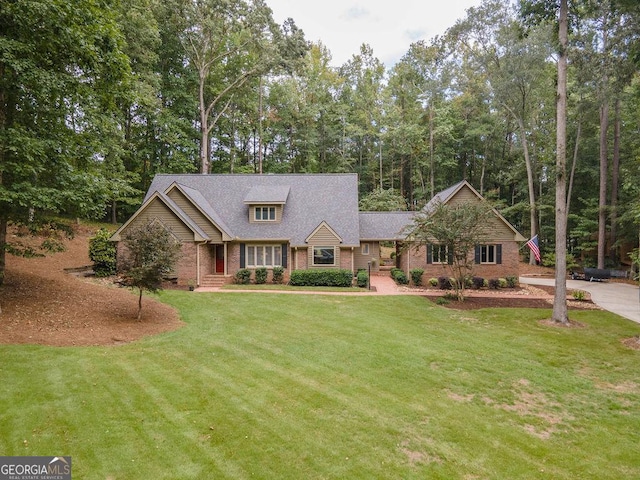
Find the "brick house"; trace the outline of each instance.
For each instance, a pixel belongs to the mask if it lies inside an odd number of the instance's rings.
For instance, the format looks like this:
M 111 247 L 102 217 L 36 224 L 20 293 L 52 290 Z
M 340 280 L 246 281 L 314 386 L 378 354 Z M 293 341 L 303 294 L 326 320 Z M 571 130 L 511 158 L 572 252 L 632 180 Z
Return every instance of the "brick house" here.
M 434 276 L 442 272 L 443 264 L 434 264 L 432 251 L 427 246 L 416 249 L 401 248 L 406 239 L 403 232 L 412 220 L 413 212 L 358 212 L 358 179 L 356 174 L 267 175 L 162 175 L 155 177 L 139 209 L 111 237 L 118 243 L 127 229 L 151 222 L 161 222 L 182 245 L 182 255 L 175 273 L 178 284 L 214 285 L 229 282 L 239 269 L 284 267 L 286 279 L 291 271 L 299 269 L 338 268 L 356 271 L 371 265 L 374 271 L 378 269 L 382 243 L 396 245 L 396 266 L 408 272 L 412 268 L 425 268 L 425 276 Z M 526 240 L 495 210 L 495 237 L 484 248 L 484 256 L 478 257 L 478 274 L 493 277 L 518 274 L 519 242 Z M 432 201 L 451 203 L 462 201 L 483 201 L 481 196 L 464 180 L 439 194 Z M 118 256 L 123 255 L 123 249 L 118 245 Z

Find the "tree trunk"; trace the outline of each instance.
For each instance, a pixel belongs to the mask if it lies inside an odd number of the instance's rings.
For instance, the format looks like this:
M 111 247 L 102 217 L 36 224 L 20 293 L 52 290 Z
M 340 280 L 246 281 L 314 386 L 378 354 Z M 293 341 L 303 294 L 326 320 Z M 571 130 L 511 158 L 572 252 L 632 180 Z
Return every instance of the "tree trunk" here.
M 576 168 L 578 158 L 579 148 L 579 144 L 581 136 L 581 120 L 578 121 L 575 143 L 573 156 L 571 170 L 569 180 L 569 185 L 567 195 L 567 205 L 566 203 L 567 215 L 568 215 L 570 211 L 570 207 Z
M 527 176 L 529 194 L 530 212 L 530 223 L 531 237 L 535 236 L 538 232 L 537 217 L 537 209 L 535 192 L 535 188 L 533 167 L 529 153 L 526 135 L 526 131 L 523 123 L 521 119 L 518 119 L 518 123 L 520 127 L 521 137 L 521 141 L 524 153 Z M 529 263 L 533 266 L 536 262 L 535 257 L 531 254 Z
M 434 129 L 433 122 L 434 120 L 433 109 L 430 105 L 429 116 L 429 127 L 430 135 L 429 133 L 430 156 L 430 199 L 435 195 L 435 168 L 434 145 Z
M 199 157 L 200 155 L 200 174 L 209 174 L 209 135 L 208 112 L 207 106 L 205 102 L 205 97 L 204 93 L 206 78 L 206 73 L 200 69 L 199 76 L 199 99 L 200 119 L 201 139 Z
M 600 168 L 599 191 L 598 224 L 597 268 L 602 269 L 605 267 L 606 240 L 606 220 L 607 198 L 608 148 L 608 141 L 607 143 L 609 120 L 608 77 L 606 70 L 606 65 L 603 65 L 603 70 L 600 112 Z M 602 49 L 605 56 L 608 51 L 608 35 L 605 18 L 602 37 Z
M 613 156 L 611 194 L 610 205 L 610 238 L 609 242 L 610 248 L 610 254 L 612 261 L 619 263 L 618 249 L 616 246 L 617 238 L 617 207 L 619 183 L 620 157 L 620 132 L 621 128 L 620 111 L 620 101 L 618 98 L 615 103 L 614 137 L 613 142 Z
M 143 289 L 139 287 L 138 309 L 137 316 L 137 320 L 141 320 L 142 303 Z
M 6 248 L 5 248 L 7 240 L 7 230 L 8 222 L 6 218 L 0 216 L 0 286 L 3 285 L 5 277 L 6 257 Z
M 566 168 L 566 122 L 567 100 L 567 54 L 566 50 L 568 41 L 567 0 L 561 0 L 559 15 L 559 32 L 560 50 L 558 60 L 557 108 L 556 167 L 556 215 L 555 219 L 556 227 L 555 241 L 556 245 L 555 286 L 555 291 L 552 316 L 553 321 L 568 325 L 566 275 L 567 223 Z

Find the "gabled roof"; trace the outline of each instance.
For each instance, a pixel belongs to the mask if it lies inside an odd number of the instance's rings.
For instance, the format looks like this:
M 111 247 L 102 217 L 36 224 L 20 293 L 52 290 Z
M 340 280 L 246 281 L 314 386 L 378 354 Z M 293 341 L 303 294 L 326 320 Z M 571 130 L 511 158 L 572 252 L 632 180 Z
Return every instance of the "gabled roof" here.
M 438 193 L 423 207 L 423 211 L 427 213 L 431 212 L 438 203 L 446 204 L 451 200 L 464 188 L 468 188 L 478 200 L 484 202 L 485 200 L 480 193 L 473 188 L 466 179 Z M 499 220 L 503 223 L 513 232 L 515 241 L 524 241 L 526 240 L 495 208 L 491 208 L 493 212 Z
M 166 191 L 167 195 L 174 188 L 179 189 L 192 203 L 198 209 L 208 218 L 215 227 L 222 232 L 223 238 L 225 240 L 231 240 L 233 237 L 232 233 L 220 215 L 214 210 L 206 199 L 202 195 L 199 191 L 186 186 L 174 183 Z
M 306 245 L 305 240 L 314 229 L 324 221 L 342 240 L 345 246 L 359 246 L 358 197 L 358 182 L 356 174 L 316 174 L 240 175 L 235 174 L 213 175 L 190 174 L 180 175 L 155 175 L 144 202 L 157 192 L 165 192 L 175 183 L 222 230 L 228 233 L 230 239 L 242 241 L 260 240 L 264 241 L 288 239 L 292 247 Z M 268 222 L 250 223 L 247 200 L 260 203 L 286 200 L 281 221 L 272 223 Z
M 140 212 L 144 211 L 154 200 L 158 200 L 166 205 L 194 234 L 194 241 L 205 241 L 210 239 L 209 235 L 205 232 L 170 198 L 162 192 L 155 191 L 150 195 L 148 195 L 142 205 L 135 214 L 131 217 L 112 235 L 111 240 L 116 241 L 121 241 L 120 233 L 130 225 Z

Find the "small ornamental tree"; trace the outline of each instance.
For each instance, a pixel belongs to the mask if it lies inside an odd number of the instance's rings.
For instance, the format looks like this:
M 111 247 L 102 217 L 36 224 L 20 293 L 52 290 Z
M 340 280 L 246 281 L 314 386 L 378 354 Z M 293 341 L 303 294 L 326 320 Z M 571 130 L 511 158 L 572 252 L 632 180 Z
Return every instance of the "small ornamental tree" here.
M 89 241 L 89 257 L 93 264 L 93 268 L 94 272 L 97 277 L 106 277 L 116 273 L 116 248 L 115 243 L 110 240 L 112 233 L 102 227 Z
M 139 289 L 138 312 L 137 319 L 141 318 L 143 289 L 152 292 L 156 292 L 162 288 L 162 278 L 173 270 L 180 256 L 181 246 L 168 229 L 158 222 L 151 222 L 145 226 L 131 229 L 124 234 L 122 240 L 126 248 L 126 254 L 121 263 L 121 271 L 125 285 Z
M 465 278 L 472 275 L 475 246 L 485 242 L 492 224 L 493 210 L 491 206 L 484 202 L 463 202 L 454 205 L 439 203 L 428 209 L 420 212 L 415 216 L 413 223 L 406 231 L 408 240 L 412 241 L 420 245 L 434 244 L 446 246 L 451 263 L 442 265 L 448 269 L 448 276 L 453 279 L 452 285 L 459 301 L 464 301 L 465 285 Z

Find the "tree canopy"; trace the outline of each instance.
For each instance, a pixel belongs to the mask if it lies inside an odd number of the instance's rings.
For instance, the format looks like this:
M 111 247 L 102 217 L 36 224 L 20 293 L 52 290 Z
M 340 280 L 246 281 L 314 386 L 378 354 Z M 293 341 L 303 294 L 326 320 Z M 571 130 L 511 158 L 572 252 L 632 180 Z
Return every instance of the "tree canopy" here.
M 200 1 L 182 0 L 0 0 L 0 284 L 4 267 L 8 224 L 47 221 L 54 215 L 122 221 L 133 212 L 156 173 L 303 173 L 358 172 L 362 199 L 373 199 L 379 192 L 396 191 L 410 210 L 419 210 L 435 193 L 465 178 L 483 194 L 493 191 L 505 217 L 525 236 L 539 234 L 542 251 L 555 251 L 556 148 L 558 57 L 557 1 L 486 0 L 471 9 L 441 36 L 408 44 L 406 54 L 394 65 L 385 66 L 366 43 L 343 65 L 332 67 L 330 50 L 320 42 L 308 42 L 292 18 L 279 25 L 263 0 Z M 638 243 L 640 128 L 640 5 L 632 0 L 606 1 L 572 0 L 567 3 L 567 99 L 566 104 L 567 250 L 584 265 L 615 265 L 628 259 L 626 252 Z

